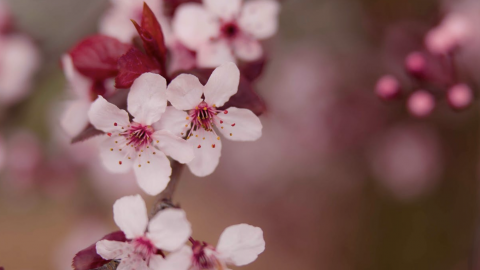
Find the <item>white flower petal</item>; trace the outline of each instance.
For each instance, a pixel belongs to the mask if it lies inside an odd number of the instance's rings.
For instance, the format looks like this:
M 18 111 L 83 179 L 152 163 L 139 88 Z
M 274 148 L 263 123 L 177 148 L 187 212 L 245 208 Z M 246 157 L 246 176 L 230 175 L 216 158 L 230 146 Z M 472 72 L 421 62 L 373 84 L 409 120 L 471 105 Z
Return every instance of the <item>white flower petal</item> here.
M 240 224 L 226 228 L 220 237 L 216 250 L 224 257 L 227 258 L 227 262 L 231 263 L 237 266 L 242 266 L 253 262 L 258 256 L 261 253 L 265 250 L 265 242 L 263 238 L 263 230 L 260 228 L 245 224 Z
M 165 259 L 160 255 L 154 255 L 150 257 L 149 265 L 149 269 L 154 270 L 160 270 L 158 269 L 166 270 L 161 266 L 165 263 Z M 186 270 L 188 270 L 187 268 Z
M 122 9 L 117 8 L 113 8 L 106 11 L 99 21 L 99 32 L 106 35 L 116 38 L 120 41 L 126 43 L 132 43 L 132 38 L 136 36 L 137 32 L 135 28 L 130 19 L 137 19 L 130 16 L 130 12 L 126 12 Z
M 114 218 L 115 222 L 120 229 L 124 232 L 127 239 L 133 239 L 137 237 L 143 236 L 147 227 L 148 223 L 148 219 L 146 206 L 144 201 L 140 195 L 136 195 L 132 196 L 126 196 L 116 201 L 113 206 Z
M 103 258 L 107 260 L 118 259 L 120 259 L 127 254 L 129 250 L 127 247 L 130 243 L 115 241 L 105 240 L 101 240 L 96 243 L 96 252 Z
M 201 97 L 203 93 L 203 86 L 200 82 L 196 76 L 188 74 L 181 74 L 174 79 L 169 85 L 167 89 L 167 98 L 176 109 L 181 110 L 188 110 L 193 109 L 197 106 L 203 101 Z
M 162 130 L 163 131 L 158 131 L 153 134 L 153 139 L 159 141 L 154 145 L 162 151 L 162 152 L 183 164 L 190 162 L 194 157 L 194 153 L 192 147 L 188 144 L 186 140 L 174 135 L 168 131 Z
M 134 170 L 139 186 L 149 195 L 154 196 L 158 194 L 164 190 L 170 180 L 170 176 L 172 171 L 169 160 L 164 153 L 151 147 L 142 153 L 138 153 L 137 157 L 134 163 Z
M 66 108 L 61 118 L 60 123 L 62 127 L 68 135 L 72 137 L 77 135 L 86 128 L 89 122 L 88 113 L 91 103 L 87 101 L 82 99 L 77 100 L 68 102 L 65 102 Z
M 167 106 L 166 87 L 166 80 L 160 75 L 152 73 L 145 73 L 136 79 L 131 87 L 128 97 L 128 111 L 135 117 L 134 121 L 146 125 L 150 125 L 158 121 L 161 117 Z
M 123 136 L 114 135 L 111 137 L 107 138 L 104 142 L 100 144 L 100 156 L 103 164 L 107 170 L 113 173 L 125 173 L 130 171 L 132 167 L 133 161 L 136 155 L 135 151 L 130 147 L 125 146 L 127 142 Z
M 207 132 L 202 129 L 202 130 L 193 133 L 193 136 L 186 141 L 193 147 L 195 157 L 191 162 L 187 163 L 190 170 L 193 174 L 197 176 L 202 177 L 209 175 L 214 172 L 214 171 L 218 165 L 221 154 L 221 150 L 222 146 L 221 142 L 213 132 Z M 216 147 L 212 147 L 213 144 Z
M 250 1 L 245 3 L 242 12 L 239 22 L 240 26 L 242 30 L 252 35 L 258 39 L 264 39 L 268 38 L 272 36 L 277 32 L 278 24 L 278 15 L 280 11 L 280 5 L 278 1 L 270 0 L 260 0 L 258 1 Z
M 177 38 L 188 48 L 195 51 L 204 43 L 210 39 L 219 35 L 220 25 L 214 15 L 206 11 L 202 5 L 197 3 L 187 3 L 180 5 L 176 12 L 172 24 L 173 30 Z
M 242 4 L 242 0 L 204 0 L 203 2 L 207 10 L 211 12 L 224 20 L 228 21 L 233 19 L 239 15 L 241 8 Z
M 112 104 L 107 101 L 100 95 L 92 104 L 88 112 L 88 116 L 91 124 L 96 128 L 105 132 L 122 131 L 121 126 L 125 127 L 130 124 L 129 119 L 128 113 L 124 110 L 119 109 L 118 107 Z
M 167 130 L 177 136 L 185 136 L 190 120 L 187 119 L 188 115 L 185 111 L 178 110 L 172 106 L 168 106 L 165 112 L 160 120 L 152 125 L 155 130 Z
M 168 255 L 164 261 L 162 263 L 158 269 L 167 270 L 189 270 L 192 264 L 192 260 L 193 252 L 191 247 L 187 246 L 183 246 L 181 249 Z
M 236 60 L 233 54 L 233 50 L 232 49 L 227 42 L 221 39 L 222 40 L 206 42 L 199 46 L 197 53 L 197 66 L 205 68 L 215 68 L 223 64 L 230 62 L 235 62 Z
M 235 39 L 233 45 L 235 54 L 238 58 L 243 60 L 246 61 L 253 61 L 258 59 L 262 56 L 263 52 L 263 49 L 260 43 L 256 40 L 250 37 L 244 36 Z
M 157 248 L 171 252 L 176 250 L 183 246 L 189 238 L 191 234 L 191 226 L 187 219 L 184 211 L 180 209 L 165 209 L 156 214 L 149 222 L 147 236 L 154 244 Z
M 235 141 L 254 141 L 260 138 L 262 134 L 262 124 L 259 118 L 251 111 L 247 109 L 242 109 L 234 107 L 227 108 L 228 114 L 219 114 L 218 117 L 224 121 L 223 125 L 224 129 L 220 128 L 219 131 L 228 139 Z
M 222 65 L 214 70 L 207 83 L 204 88 L 205 102 L 211 106 L 216 105 L 216 107 L 220 107 L 224 105 L 230 98 L 232 96 L 237 93 L 239 85 L 240 77 L 240 72 L 238 68 L 235 64 L 230 62 Z
M 72 57 L 68 54 L 65 54 L 62 58 L 62 65 L 64 73 L 68 83 L 68 88 L 74 92 L 77 97 L 87 101 L 90 100 L 90 89 L 92 86 L 92 81 L 88 78 L 82 75 L 77 71 L 73 65 Z

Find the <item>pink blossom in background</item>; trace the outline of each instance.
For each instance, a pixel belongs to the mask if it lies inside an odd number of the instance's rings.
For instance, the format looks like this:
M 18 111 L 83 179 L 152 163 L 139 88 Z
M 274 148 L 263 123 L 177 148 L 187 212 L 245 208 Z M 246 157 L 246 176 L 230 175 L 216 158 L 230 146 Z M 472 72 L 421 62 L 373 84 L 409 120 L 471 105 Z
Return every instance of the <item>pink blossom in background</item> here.
M 16 34 L 11 34 L 7 35 L 0 35 L 0 105 L 7 106 L 15 103 L 23 99 L 28 96 L 32 86 L 34 73 L 37 71 L 40 63 L 40 56 L 38 50 L 30 39 L 24 35 Z
M 144 3 L 148 4 L 148 5 L 154 13 L 162 26 L 166 25 L 166 20 L 163 14 L 163 0 L 146 0 L 142 1 L 136 0 L 110 0 L 111 6 L 105 13 L 100 20 L 99 32 L 106 35 L 116 38 L 122 42 L 127 43 L 131 43 L 133 38 L 138 35 L 136 30 L 131 20 L 140 21 L 141 19 Z
M 373 172 L 380 184 L 399 199 L 408 200 L 416 198 L 431 191 L 436 186 L 439 177 L 442 171 L 442 152 L 439 139 L 434 131 L 425 126 L 419 126 L 411 124 L 401 124 L 386 131 L 380 138 L 376 139 L 371 158 L 371 164 Z
M 474 97 L 473 96 L 473 92 L 471 88 L 467 85 L 465 84 L 457 84 L 459 85 L 455 85 L 448 90 L 447 97 L 448 101 L 450 105 L 451 106 L 456 109 L 463 109 L 469 106 L 472 102 Z
M 425 117 L 431 114 L 434 108 L 436 103 L 435 98 L 430 92 L 423 90 L 418 90 L 420 91 L 415 91 L 409 98 L 407 102 L 407 107 L 410 113 L 415 116 L 420 117 Z
M 413 52 L 408 55 L 405 62 L 405 65 L 407 69 L 410 73 L 420 77 L 424 77 L 421 75 L 425 75 L 425 73 L 427 69 L 427 60 L 423 54 L 424 53 L 418 52 Z
M 237 58 L 244 61 L 251 61 L 259 59 L 263 54 L 262 46 L 259 41 L 272 37 L 276 33 L 278 25 L 278 16 L 280 9 L 280 5 L 277 1 L 271 0 L 245 1 L 239 0 L 205 0 L 203 4 L 193 3 L 187 3 L 180 6 L 175 13 L 172 25 L 175 36 L 188 48 L 197 52 L 197 65 L 201 67 L 209 67 L 213 68 L 227 62 L 235 62 Z
M 441 23 L 440 25 L 430 31 L 427 35 L 425 39 L 425 43 L 427 48 L 433 53 L 438 54 L 446 54 L 452 51 L 463 44 L 468 39 L 470 34 L 474 30 L 470 28 L 471 24 L 466 17 L 462 14 L 453 13 L 448 15 Z
M 60 123 L 65 132 L 71 137 L 78 135 L 89 123 L 88 112 L 91 104 L 97 95 L 94 90 L 94 86 L 95 82 L 91 79 L 84 76 L 76 70 L 73 64 L 71 56 L 67 54 L 62 57 L 62 65 L 65 76 L 67 80 L 67 84 L 68 94 L 71 99 L 70 101 L 66 101 L 63 105 L 64 109 L 61 115 Z M 106 91 L 104 95 L 108 96 L 114 91 L 113 80 L 105 82 L 104 86 Z
M 400 95 L 401 87 L 399 81 L 394 76 L 390 75 L 385 75 L 378 80 L 375 90 L 376 94 L 381 98 L 385 100 L 389 100 L 399 96 Z
M 262 229 L 246 224 L 240 224 L 227 227 L 220 237 L 216 248 L 204 242 L 194 241 L 192 247 L 186 246 L 179 250 L 167 256 L 166 260 L 160 262 L 156 269 L 169 270 L 199 270 L 206 269 L 210 270 L 223 269 L 228 269 L 227 265 L 243 266 L 251 263 L 257 259 L 258 255 L 262 253 L 265 249 L 265 242 L 263 238 L 263 233 Z

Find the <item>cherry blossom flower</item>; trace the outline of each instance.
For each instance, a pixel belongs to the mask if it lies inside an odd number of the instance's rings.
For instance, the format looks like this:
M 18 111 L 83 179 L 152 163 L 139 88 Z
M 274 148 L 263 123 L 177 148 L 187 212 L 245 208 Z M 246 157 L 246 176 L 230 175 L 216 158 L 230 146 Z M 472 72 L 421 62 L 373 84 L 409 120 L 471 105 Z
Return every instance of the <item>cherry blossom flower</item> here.
M 32 78 L 40 63 L 40 58 L 38 50 L 30 39 L 25 36 L 17 34 L 0 37 L 0 70 L 3 72 L 0 72 L 0 105 L 10 105 L 19 101 L 26 97 L 28 95 L 31 88 Z
M 239 70 L 234 63 L 227 63 L 214 70 L 205 87 L 201 84 L 196 76 L 185 74 L 181 74 L 172 81 L 168 87 L 167 92 L 168 99 L 174 107 L 167 110 L 170 122 L 165 125 L 177 135 L 187 136 L 187 141 L 195 150 L 195 158 L 187 164 L 194 175 L 201 176 L 210 175 L 218 165 L 222 147 L 220 138 L 215 131 L 214 127 L 227 138 L 234 141 L 253 141 L 259 139 L 262 133 L 262 125 L 258 117 L 250 110 L 233 107 L 223 110 L 219 109 L 228 101 L 230 97 L 237 93 L 240 76 Z M 188 111 L 188 113 L 182 112 L 177 110 Z
M 92 102 L 94 101 L 99 94 L 106 96 L 114 92 L 113 80 L 106 83 L 100 82 L 96 82 L 88 77 L 84 76 L 75 69 L 71 56 L 67 54 L 62 57 L 62 65 L 68 84 L 68 90 L 74 98 L 70 101 L 65 102 L 65 109 L 62 114 L 60 121 L 62 127 L 68 135 L 72 137 L 79 134 L 89 123 L 88 115 L 88 111 Z
M 278 25 L 277 19 L 281 4 L 273 0 L 263 0 L 243 2 L 242 0 L 204 0 L 203 5 L 196 3 L 189 3 L 181 5 L 177 10 L 172 22 L 173 32 L 186 47 L 197 52 L 197 65 L 201 67 L 216 67 L 226 62 L 231 62 L 238 58 L 245 61 L 251 61 L 259 59 L 263 55 L 263 50 L 259 40 L 270 38 L 276 33 Z
M 96 243 L 96 249 L 98 254 L 107 260 L 121 260 L 117 269 L 122 270 L 132 269 L 141 270 L 146 270 L 150 264 L 156 265 L 163 260 L 162 256 L 156 253 L 161 250 L 172 252 L 182 247 L 188 239 L 191 233 L 191 226 L 187 219 L 184 211 L 179 209 L 167 209 L 157 213 L 149 222 L 146 207 L 144 200 L 138 195 L 133 196 L 126 196 L 116 201 L 113 207 L 115 224 L 125 233 L 126 238 L 131 241 L 125 242 L 102 240 Z
M 160 263 L 160 267 L 157 269 L 168 270 L 217 270 L 228 269 L 227 265 L 243 266 L 249 264 L 257 259 L 258 255 L 262 253 L 265 249 L 265 242 L 263 238 L 263 232 L 260 228 L 245 224 L 239 224 L 226 228 L 220 237 L 216 248 L 204 242 L 194 241 L 192 247 L 185 246 L 178 251 L 167 256 L 166 260 Z
M 163 0 L 146 0 L 142 1 L 136 0 L 111 0 L 111 7 L 103 16 L 100 21 L 99 31 L 103 34 L 114 37 L 123 42 L 127 43 L 131 43 L 133 38 L 138 35 L 136 30 L 131 20 L 139 21 L 142 16 L 143 7 L 145 2 L 150 7 L 155 14 L 158 20 L 162 25 L 166 24 L 166 20 L 162 14 L 162 10 Z
M 90 122 L 98 129 L 104 131 L 110 137 L 104 142 L 101 152 L 101 157 L 105 166 L 112 172 L 125 173 L 133 166 L 137 180 L 141 188 L 149 195 L 155 195 L 163 191 L 170 179 L 171 169 L 167 155 L 182 163 L 190 162 L 193 158 L 193 151 L 186 141 L 164 129 L 164 122 L 169 122 L 171 117 L 168 113 L 161 119 L 167 107 L 166 90 L 166 81 L 161 75 L 150 73 L 145 73 L 135 80 L 128 96 L 128 110 L 134 118 L 131 123 L 127 112 L 108 102 L 101 96 L 92 104 L 89 113 Z

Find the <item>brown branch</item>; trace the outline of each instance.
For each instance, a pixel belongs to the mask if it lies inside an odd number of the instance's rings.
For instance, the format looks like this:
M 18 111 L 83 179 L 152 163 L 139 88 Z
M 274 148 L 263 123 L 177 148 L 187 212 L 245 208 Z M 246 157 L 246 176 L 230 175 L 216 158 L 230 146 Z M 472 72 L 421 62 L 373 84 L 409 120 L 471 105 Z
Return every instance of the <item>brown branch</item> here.
M 90 270 L 116 270 L 119 264 L 119 262 L 113 260 L 108 263 L 100 267 L 93 269 Z

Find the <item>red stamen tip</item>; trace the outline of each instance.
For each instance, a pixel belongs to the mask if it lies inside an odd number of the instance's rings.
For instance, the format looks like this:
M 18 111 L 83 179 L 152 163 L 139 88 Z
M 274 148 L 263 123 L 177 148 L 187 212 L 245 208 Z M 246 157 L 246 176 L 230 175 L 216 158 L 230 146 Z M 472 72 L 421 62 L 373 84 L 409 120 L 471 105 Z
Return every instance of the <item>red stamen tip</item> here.
M 119 125 L 115 122 L 114 125 L 115 126 Z
M 223 122 L 224 121 L 220 120 L 220 124 L 223 124 Z
M 212 148 L 215 148 L 215 144 L 212 144 Z
M 119 165 L 122 165 L 122 161 L 119 161 Z
M 201 148 L 201 144 L 200 146 L 199 144 L 197 148 Z
M 107 133 L 107 134 L 110 138 L 112 135 L 112 133 Z
M 224 114 L 228 114 L 228 111 L 226 110 L 225 109 Z
M 230 126 L 234 127 L 235 125 L 235 123 Z

